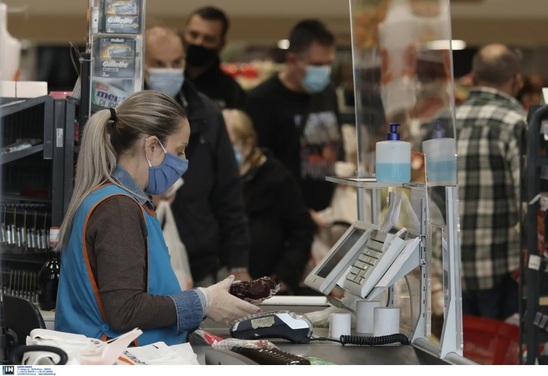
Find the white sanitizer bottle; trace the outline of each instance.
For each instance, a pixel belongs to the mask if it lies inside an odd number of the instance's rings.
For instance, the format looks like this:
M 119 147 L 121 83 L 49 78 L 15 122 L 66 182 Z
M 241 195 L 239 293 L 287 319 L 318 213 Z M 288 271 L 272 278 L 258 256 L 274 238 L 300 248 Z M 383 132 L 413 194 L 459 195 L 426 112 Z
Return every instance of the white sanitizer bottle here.
M 397 123 L 390 123 L 390 131 L 387 135 L 387 141 L 381 141 L 376 143 L 376 178 L 377 182 L 394 183 L 398 184 L 410 182 L 411 176 L 411 146 L 409 142 L 401 141 L 397 128 L 401 124 Z
M 423 141 L 422 145 L 426 164 L 426 175 L 427 183 L 432 186 L 436 186 L 457 185 L 457 167 L 456 142 L 454 138 L 449 138 L 445 137 L 445 132 L 439 121 L 436 121 L 432 139 Z

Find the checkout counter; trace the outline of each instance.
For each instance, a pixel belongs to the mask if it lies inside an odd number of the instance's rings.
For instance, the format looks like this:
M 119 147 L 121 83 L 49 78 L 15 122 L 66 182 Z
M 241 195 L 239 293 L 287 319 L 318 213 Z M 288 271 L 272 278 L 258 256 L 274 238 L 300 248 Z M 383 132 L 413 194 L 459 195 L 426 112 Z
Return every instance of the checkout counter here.
M 431 309 L 431 273 L 427 247 L 430 243 L 429 218 L 426 214 L 428 201 L 425 184 L 406 183 L 389 193 L 389 211 L 409 210 L 419 214 L 406 228 L 399 223 L 381 221 L 378 225 L 356 220 L 333 246 L 328 253 L 308 275 L 304 282 L 309 287 L 325 295 L 316 297 L 274 296 L 261 303 L 263 312 L 288 311 L 306 315 L 313 313 L 311 342 L 293 343 L 285 339 L 265 337 L 282 350 L 293 354 L 316 358 L 339 365 L 412 365 L 477 364 L 463 357 L 463 336 L 459 266 L 460 254 L 458 231 L 458 192 L 455 186 L 446 186 L 446 225 L 443 232 L 443 268 L 442 272 L 444 309 L 444 320 L 441 338 L 434 340 L 430 331 Z M 347 344 L 326 340 L 313 340 L 328 337 L 325 316 L 335 312 L 355 312 L 353 323 L 361 316 L 357 308 L 357 301 L 369 301 L 380 302 L 378 310 L 387 307 L 399 308 L 402 313 L 391 327 L 393 331 L 376 335 L 394 334 L 403 335 L 410 344 L 394 343 L 376 346 Z M 215 349 L 191 337 L 190 342 L 201 364 L 250 364 L 240 354 Z M 231 337 L 230 329 L 206 319 L 199 329 L 223 338 Z M 385 188 L 385 184 L 376 182 L 372 179 L 350 179 L 354 184 L 376 190 Z M 261 327 L 275 328 L 275 324 L 251 319 L 247 324 L 254 336 Z M 345 291 L 342 300 L 333 299 L 330 294 L 337 285 Z M 375 314 L 374 326 L 378 329 L 377 316 L 381 322 L 385 319 L 380 315 Z M 365 336 L 357 333 L 354 324 L 349 335 L 354 336 Z M 315 319 L 323 314 L 324 321 Z M 246 334 L 248 339 L 259 339 Z
M 343 345 L 339 343 L 330 341 L 312 341 L 308 343 L 292 343 L 284 339 L 272 338 L 268 340 L 284 351 L 309 358 L 313 357 L 337 365 L 442 365 L 471 364 L 475 363 L 458 355 L 442 359 L 436 354 L 440 351 L 436 344 L 421 340 L 409 345 L 360 346 L 347 344 Z M 331 306 L 326 297 L 308 297 L 289 296 L 285 297 L 274 297 L 264 302 L 261 306 L 264 312 L 275 311 L 291 311 L 300 314 L 325 310 Z M 198 358 L 198 362 L 203 365 L 253 365 L 257 363 L 235 352 L 213 348 L 191 335 L 190 342 Z M 230 337 L 229 328 L 211 320 L 205 320 L 199 328 L 203 330 L 223 338 Z M 318 328 L 314 327 L 312 338 L 327 337 L 329 328 L 322 327 Z M 299 299 L 306 304 L 297 304 Z M 356 335 L 354 327 L 351 335 Z
M 419 214 L 412 223 L 396 223 L 380 221 L 377 225 L 360 220 L 355 221 L 307 276 L 304 282 L 307 286 L 323 294 L 318 296 L 274 296 L 260 303 L 263 313 L 287 311 L 306 316 L 306 338 L 311 340 L 294 343 L 277 336 L 281 333 L 275 325 L 254 316 L 247 321 L 250 335 L 242 338 L 255 339 L 256 329 L 267 328 L 275 336 L 265 337 L 282 351 L 338 365 L 429 365 L 476 364 L 463 357 L 462 314 L 460 306 L 460 293 L 458 229 L 455 222 L 458 218 L 458 202 L 457 187 L 446 187 L 447 211 L 447 221 L 443 236 L 443 266 L 444 325 L 439 342 L 431 339 L 430 328 L 431 271 L 429 267 L 427 246 L 429 241 L 426 188 L 424 184 L 406 183 L 398 187 L 391 186 L 388 211 L 405 209 Z M 346 344 L 324 339 L 328 337 L 327 318 L 331 313 L 353 311 L 360 317 L 358 301 L 380 302 L 380 308 L 387 307 L 399 308 L 401 312 L 390 332 L 375 335 L 402 335 L 409 344 L 394 343 L 377 346 Z M 239 365 L 256 363 L 236 352 L 214 348 L 194 332 L 188 339 L 200 365 Z M 206 319 L 198 329 L 224 339 L 232 337 L 231 327 Z M 370 179 L 363 180 L 352 178 L 347 182 L 375 190 L 384 189 L 386 185 Z M 344 290 L 344 297 L 339 300 L 330 295 L 336 286 Z M 357 333 L 354 325 L 348 334 L 352 336 L 365 336 Z M 377 328 L 376 313 L 373 327 Z
M 427 263 L 423 262 L 424 246 L 412 232 L 399 231 L 392 233 L 380 231 L 378 226 L 356 221 L 341 237 L 325 257 L 310 273 L 304 281 L 307 285 L 325 294 L 316 296 L 274 296 L 260 303 L 263 313 L 274 312 L 292 312 L 307 317 L 306 337 L 311 339 L 298 344 L 279 337 L 263 337 L 283 351 L 318 361 L 318 364 L 351 365 L 443 365 L 476 364 L 462 356 L 462 321 L 459 302 L 460 295 L 459 286 L 455 279 L 456 270 L 449 269 L 444 281 L 445 308 L 443 333 L 439 341 L 430 336 L 428 307 L 429 295 Z M 352 321 L 356 325 L 360 315 L 354 313 L 359 300 L 382 302 L 381 306 L 398 307 L 404 312 L 399 318 L 399 334 L 408 339 L 409 344 L 394 343 L 376 346 L 342 343 L 327 339 L 329 332 L 326 319 L 331 313 L 348 312 L 354 314 Z M 200 365 L 254 365 L 258 363 L 236 352 L 212 347 L 198 333 L 192 333 L 188 339 Z M 371 254 L 372 246 L 380 252 L 379 259 L 372 268 L 378 272 L 365 273 L 367 277 L 356 284 L 356 269 L 365 255 Z M 223 338 L 231 338 L 231 328 L 206 318 L 198 330 Z M 340 300 L 328 296 L 336 284 L 345 290 L 345 297 Z M 458 257 L 458 253 L 451 243 L 456 240 L 450 236 L 447 259 Z M 408 289 L 406 299 L 397 299 L 403 292 L 394 287 L 403 280 Z M 54 312 L 42 312 L 49 330 L 54 318 Z M 356 326 L 352 324 L 350 336 L 366 337 L 356 332 Z M 455 189 L 447 188 L 449 198 L 454 199 Z M 391 257 L 390 262 L 381 262 L 384 257 Z M 261 327 L 253 323 L 249 327 Z M 418 186 L 418 192 L 423 191 L 422 187 Z
M 281 350 L 308 358 L 312 357 L 329 364 L 340 365 L 432 365 L 475 364 L 463 358 L 453 360 L 441 359 L 436 354 L 435 346 L 426 342 L 408 345 L 362 346 L 338 343 L 326 340 L 320 341 L 316 340 L 306 343 L 292 343 L 284 339 L 270 338 L 269 340 Z M 299 314 L 321 311 L 332 307 L 327 298 L 320 296 L 275 296 L 261 304 L 262 312 L 281 311 L 290 311 Z M 254 361 L 230 350 L 216 349 L 207 344 L 199 337 L 191 334 L 189 341 L 200 365 L 257 365 Z M 201 325 L 199 329 L 223 338 L 230 338 L 230 332 L 228 327 L 207 318 Z M 313 327 L 312 338 L 328 337 L 328 327 Z M 53 330 L 54 312 L 43 312 L 47 328 Z M 351 335 L 356 335 L 354 327 Z
M 401 228 L 389 231 L 383 230 L 384 223 L 377 225 L 358 220 L 344 233 L 327 254 L 309 274 L 304 283 L 323 294 L 318 296 L 274 296 L 260 303 L 263 313 L 289 311 L 307 317 L 306 334 L 310 341 L 295 343 L 279 337 L 263 337 L 283 351 L 337 365 L 433 365 L 476 364 L 462 356 L 462 316 L 460 308 L 460 286 L 458 275 L 457 263 L 449 261 L 459 259 L 457 228 L 453 223 L 457 203 L 456 187 L 447 187 L 448 228 L 453 230 L 447 233 L 443 292 L 445 299 L 443 332 L 439 341 L 431 339 L 429 324 L 430 277 L 425 247 L 427 234 Z M 327 316 L 336 312 L 358 312 L 357 301 L 380 301 L 382 307 L 396 307 L 401 310 L 394 334 L 402 335 L 410 344 L 393 343 L 377 346 L 346 344 L 328 340 Z M 233 365 L 258 364 L 238 353 L 212 347 L 196 332 L 188 338 L 199 363 L 205 365 Z M 231 337 L 231 328 L 206 318 L 198 329 L 224 339 Z M 424 196 L 424 185 L 402 185 L 402 189 L 411 191 L 410 206 L 413 201 L 421 206 L 419 212 L 424 212 L 425 199 L 413 200 L 414 195 Z M 274 324 L 256 321 L 254 316 L 248 326 L 255 328 L 274 328 Z M 345 290 L 345 295 L 340 301 L 329 295 L 336 285 Z M 394 192 L 391 196 L 392 203 L 405 202 L 397 199 L 398 192 Z M 349 334 L 353 336 L 365 336 L 357 333 L 354 324 Z M 427 220 L 423 215 L 419 228 L 424 228 Z M 368 181 L 364 184 L 372 185 L 376 189 L 379 183 Z M 359 313 L 351 320 L 357 324 Z M 402 284 L 407 289 L 402 289 L 397 286 Z M 363 264 L 370 261 L 369 266 Z

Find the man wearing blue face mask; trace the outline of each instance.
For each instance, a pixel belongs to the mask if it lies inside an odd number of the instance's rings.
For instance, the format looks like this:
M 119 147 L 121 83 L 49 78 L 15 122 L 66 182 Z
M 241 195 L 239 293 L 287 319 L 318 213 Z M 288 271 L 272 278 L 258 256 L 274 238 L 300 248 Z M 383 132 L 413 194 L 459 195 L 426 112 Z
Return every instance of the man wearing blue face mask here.
M 301 184 L 302 192 L 307 206 L 315 212 L 324 209 L 330 204 L 335 185 L 324 180 L 326 176 L 334 175 L 334 166 L 336 161 L 342 159 L 342 139 L 338 122 L 338 108 L 335 90 L 331 84 L 331 67 L 335 54 L 335 40 L 333 35 L 319 20 L 302 20 L 291 30 L 285 66 L 282 72 L 264 82 L 248 93 L 245 109 L 252 119 L 258 135 L 259 146 L 268 148 L 289 168 Z
M 195 88 L 192 82 L 184 80 L 185 58 L 185 51 L 181 37 L 177 32 L 166 27 L 157 26 L 146 30 L 145 77 L 145 88 L 155 89 L 171 96 L 185 108 L 191 128 L 189 143 L 186 151 L 190 166 L 184 177 L 185 183 L 177 192 L 171 207 L 181 240 L 186 247 L 192 276 L 196 286 L 208 286 L 218 280 L 217 273 L 223 266 L 239 280 L 251 280 L 248 271 L 249 234 L 244 217 L 244 204 L 238 168 L 220 109 L 214 102 Z

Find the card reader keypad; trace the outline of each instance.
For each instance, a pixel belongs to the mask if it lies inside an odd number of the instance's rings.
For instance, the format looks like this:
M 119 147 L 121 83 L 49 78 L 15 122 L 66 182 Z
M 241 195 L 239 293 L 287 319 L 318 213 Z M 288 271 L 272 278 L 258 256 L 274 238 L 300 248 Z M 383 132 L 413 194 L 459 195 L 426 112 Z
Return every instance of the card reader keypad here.
M 349 272 L 346 278 L 348 280 L 359 284 L 366 279 L 365 274 L 377 264 L 382 255 L 382 250 L 384 243 L 372 237 L 367 241 L 366 245 L 358 258 L 354 263 Z

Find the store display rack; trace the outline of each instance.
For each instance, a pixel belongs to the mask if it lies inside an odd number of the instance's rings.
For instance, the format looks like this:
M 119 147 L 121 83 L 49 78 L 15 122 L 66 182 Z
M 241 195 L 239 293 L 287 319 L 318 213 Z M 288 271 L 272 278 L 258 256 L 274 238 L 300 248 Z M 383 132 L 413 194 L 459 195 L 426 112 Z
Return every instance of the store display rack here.
M 99 110 L 118 106 L 123 100 L 133 93 L 143 90 L 144 85 L 143 72 L 144 55 L 143 42 L 145 27 L 146 0 L 89 0 L 89 15 L 90 13 L 88 43 L 85 56 L 89 58 L 89 77 L 83 77 L 89 80 L 89 85 L 84 85 L 89 92 L 83 93 L 89 97 L 89 115 Z
M 526 233 L 526 255 L 521 275 L 522 281 L 522 300 L 525 310 L 522 310 L 520 339 L 523 359 L 526 364 L 548 364 L 548 355 L 542 354 L 543 344 L 548 343 L 548 255 L 545 240 L 539 237 L 539 218 L 543 218 L 547 210 L 541 206 L 542 196 L 542 180 L 541 175 L 544 167 L 548 167 L 548 151 L 546 139 L 548 135 L 548 105 L 543 105 L 530 111 L 527 134 L 526 183 L 527 201 L 528 205 L 524 229 Z
M 75 121 L 78 101 L 74 99 L 53 99 L 49 95 L 30 99 L 8 98 L 0 98 L 0 159 L 2 182 L 0 201 L 0 230 L 2 290 L 13 295 L 30 298 L 35 297 L 38 286 L 37 272 L 48 257 L 49 228 L 60 226 L 69 203 L 72 192 L 75 157 Z

